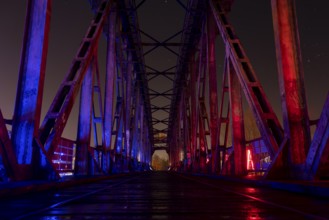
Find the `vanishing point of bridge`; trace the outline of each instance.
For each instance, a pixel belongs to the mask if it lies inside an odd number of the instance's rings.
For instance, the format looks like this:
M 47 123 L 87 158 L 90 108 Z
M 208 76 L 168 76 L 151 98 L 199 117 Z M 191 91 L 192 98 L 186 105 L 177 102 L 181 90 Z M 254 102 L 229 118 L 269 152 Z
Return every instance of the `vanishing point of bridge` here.
M 94 15 L 68 70 L 49 106 L 43 105 L 49 35 L 51 27 L 52 0 L 28 0 L 15 106 L 12 118 L 4 118 L 0 111 L 0 122 L 1 192 L 1 216 L 5 219 L 61 219 L 106 218 L 129 219 L 209 219 L 228 218 L 255 219 L 272 218 L 281 219 L 294 217 L 324 219 L 329 217 L 325 210 L 329 200 L 304 197 L 311 195 L 327 197 L 329 170 L 329 95 L 326 99 L 321 115 L 315 120 L 310 120 L 307 106 L 295 4 L 295 0 L 271 0 L 282 114 L 282 121 L 276 114 L 250 61 L 248 55 L 229 20 L 233 0 L 175 0 L 184 13 L 181 30 L 171 35 L 165 40 L 159 40 L 143 30 L 139 21 L 140 11 L 149 0 L 88 0 Z M 149 57 L 156 51 L 161 49 L 174 56 L 175 64 L 161 69 L 155 66 Z M 168 172 L 152 172 L 152 156 L 155 151 L 165 151 L 169 157 Z M 76 138 L 64 138 L 63 133 L 69 121 L 78 113 Z M 255 188 L 259 184 L 299 192 L 305 196 Z M 254 124 L 246 123 L 246 110 Z M 249 130 L 257 130 L 253 135 L 245 135 Z M 44 117 L 40 117 L 43 109 L 47 109 Z M 79 111 L 73 111 L 76 104 Z M 315 131 L 311 136 L 311 126 Z M 41 192 L 46 189 L 57 190 Z M 154 81 L 161 82 L 154 86 Z

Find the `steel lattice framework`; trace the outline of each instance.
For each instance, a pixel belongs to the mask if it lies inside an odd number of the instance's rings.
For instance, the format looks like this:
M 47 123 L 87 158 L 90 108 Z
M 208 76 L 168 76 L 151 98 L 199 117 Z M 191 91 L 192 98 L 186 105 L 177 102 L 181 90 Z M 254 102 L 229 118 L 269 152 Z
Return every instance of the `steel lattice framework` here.
M 108 174 L 120 172 L 149 170 L 154 150 L 166 150 L 169 154 L 171 170 L 207 173 L 215 175 L 245 176 L 249 173 L 257 173 L 265 178 L 310 179 L 329 177 L 329 94 L 317 124 L 317 128 L 312 140 L 306 101 L 294 1 L 271 0 L 278 66 L 283 118 L 282 127 L 269 101 L 249 59 L 227 16 L 233 0 L 190 0 L 186 3 L 176 0 L 186 13 L 182 29 L 162 42 L 140 29 L 137 10 L 147 1 L 121 0 L 88 0 L 95 15 L 45 117 L 41 118 L 42 98 L 45 74 L 51 11 L 51 0 L 38 1 L 28 0 L 25 30 L 14 116 L 12 120 L 4 119 L 0 110 L 0 153 L 7 177 L 14 181 L 32 179 L 55 179 L 69 173 L 77 175 Z M 177 65 L 161 71 L 144 62 L 146 56 L 161 46 L 177 57 Z M 62 135 L 75 103 L 79 103 L 79 116 L 76 140 L 64 139 Z M 246 141 L 245 132 L 243 99 L 245 99 L 259 130 L 260 136 Z M 99 40 L 106 37 L 107 47 L 106 53 L 105 92 L 102 91 L 98 54 Z M 149 82 L 160 75 L 173 83 L 173 88 L 166 91 L 158 91 L 149 88 Z M 224 46 L 225 54 L 222 74 L 217 70 L 216 43 L 218 37 Z M 158 97 L 164 97 L 170 101 L 170 105 L 157 105 L 152 101 Z M 169 116 L 161 120 L 154 115 L 160 110 Z M 181 42 L 171 42 L 176 37 L 181 35 Z M 142 35 L 153 42 L 142 42 Z M 156 128 L 157 124 L 166 125 L 163 129 Z M 8 131 L 8 124 L 12 125 L 11 136 Z M 220 75 L 222 80 L 218 86 Z

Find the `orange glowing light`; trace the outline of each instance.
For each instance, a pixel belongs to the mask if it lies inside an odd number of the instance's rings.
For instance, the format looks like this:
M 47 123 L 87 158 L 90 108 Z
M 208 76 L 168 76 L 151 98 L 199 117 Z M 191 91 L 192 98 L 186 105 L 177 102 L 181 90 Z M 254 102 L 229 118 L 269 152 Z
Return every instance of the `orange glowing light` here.
M 247 170 L 254 170 L 254 164 L 252 158 L 251 152 L 248 148 L 247 153 Z

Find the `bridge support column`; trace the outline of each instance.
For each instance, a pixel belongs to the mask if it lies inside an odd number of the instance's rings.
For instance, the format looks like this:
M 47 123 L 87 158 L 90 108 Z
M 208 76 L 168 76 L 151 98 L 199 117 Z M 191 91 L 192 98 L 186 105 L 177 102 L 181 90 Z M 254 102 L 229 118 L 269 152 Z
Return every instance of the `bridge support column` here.
M 309 121 L 304 86 L 304 80 L 301 55 L 296 16 L 295 1 L 272 0 L 272 11 L 278 64 L 280 88 L 285 135 L 290 139 L 290 144 L 289 149 L 284 149 L 287 159 L 283 159 L 289 164 L 287 164 L 291 169 L 289 174 L 290 178 L 297 178 L 301 175 L 303 175 L 300 170 L 305 162 L 306 153 L 310 145 L 310 138 Z
M 217 160 L 217 154 L 216 154 L 218 143 L 218 102 L 217 87 L 216 64 L 215 48 L 216 30 L 216 26 L 211 12 L 209 9 L 208 14 L 207 26 L 208 48 L 208 63 L 209 85 L 209 96 L 210 118 L 210 126 L 211 148 L 211 167 L 213 174 L 218 168 L 218 164 L 216 164 Z
M 128 56 L 127 61 L 128 61 L 127 65 L 126 86 L 126 99 L 125 120 L 125 170 L 129 171 L 128 170 L 128 166 L 131 156 L 131 145 L 132 141 L 131 134 L 131 127 L 130 129 L 131 123 L 131 111 L 132 104 L 131 106 L 132 100 L 132 85 L 133 67 L 132 54 L 129 50 L 127 56 Z
M 80 105 L 78 126 L 77 143 L 76 153 L 75 168 L 75 174 L 81 175 L 92 174 L 93 172 L 93 159 L 88 151 L 90 144 L 91 135 L 92 113 L 93 91 L 93 68 L 91 64 L 87 71 L 84 79 L 82 84 L 80 96 Z
M 191 59 L 190 66 L 190 70 L 191 78 L 190 87 L 191 107 L 191 115 L 190 119 L 191 131 L 190 157 L 191 165 L 191 170 L 196 168 L 196 162 L 197 154 L 196 156 L 197 146 L 197 124 L 198 126 L 197 109 L 196 85 L 197 77 L 197 65 L 194 56 L 191 56 L 190 61 Z
M 116 59 L 115 52 L 116 25 L 116 18 L 117 14 L 115 10 L 111 10 L 108 21 L 109 25 L 108 27 L 107 44 L 106 74 L 105 89 L 104 113 L 104 124 L 103 128 L 104 136 L 104 145 L 103 162 L 103 170 L 109 173 L 111 172 L 112 162 L 111 155 L 110 150 L 111 152 L 112 133 L 113 117 L 114 90 L 114 79 L 116 74 L 115 59 Z M 116 5 L 114 3 L 111 9 L 115 9 Z
M 28 171 L 24 169 L 32 166 L 32 162 L 38 163 L 33 152 L 33 139 L 37 134 L 39 126 L 43 91 L 45 74 L 48 45 L 48 37 L 50 24 L 51 10 L 51 0 L 39 1 L 33 0 L 29 0 L 27 6 L 27 11 L 23 44 L 17 91 L 14 116 L 13 120 L 12 141 L 16 152 L 18 164 L 22 165 L 21 166 L 20 170 L 24 170 L 21 175 L 28 175 L 25 177 L 20 177 L 23 179 L 32 177 L 32 170 Z
M 232 128 L 232 142 L 234 150 L 234 176 L 241 176 L 246 174 L 246 157 L 247 159 L 245 140 L 245 135 L 243 117 L 242 97 L 241 88 L 238 78 L 231 63 L 232 62 L 228 62 L 229 68 L 229 90 L 231 114 Z

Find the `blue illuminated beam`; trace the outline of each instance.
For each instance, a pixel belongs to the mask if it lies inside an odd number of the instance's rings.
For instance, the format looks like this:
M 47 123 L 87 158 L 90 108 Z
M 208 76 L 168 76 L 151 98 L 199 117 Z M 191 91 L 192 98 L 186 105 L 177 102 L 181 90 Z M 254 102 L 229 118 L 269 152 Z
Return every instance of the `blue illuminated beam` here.
M 14 147 L 16 151 L 17 159 L 19 164 L 32 165 L 33 157 L 33 146 L 32 148 L 33 139 L 37 134 L 40 121 L 40 116 L 43 90 L 46 64 L 48 41 L 48 37 L 50 25 L 51 5 L 51 0 L 37 1 L 29 0 L 28 3 L 23 44 L 20 67 L 14 116 L 13 121 L 13 134 L 12 139 Z

